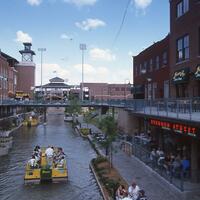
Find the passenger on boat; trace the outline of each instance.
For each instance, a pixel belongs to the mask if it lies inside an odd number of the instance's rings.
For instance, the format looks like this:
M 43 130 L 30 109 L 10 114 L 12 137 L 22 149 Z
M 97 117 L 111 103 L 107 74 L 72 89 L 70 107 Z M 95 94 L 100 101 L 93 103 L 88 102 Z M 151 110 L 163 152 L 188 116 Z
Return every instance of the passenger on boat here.
M 58 163 L 57 162 L 56 167 L 61 168 L 65 167 L 64 166 L 65 158 L 66 157 L 62 156 Z
M 50 146 L 46 149 L 45 154 L 47 158 L 47 166 L 50 166 L 48 167 L 52 166 L 54 154 L 54 147 L 50 147 Z
M 41 157 L 41 150 L 40 146 L 37 145 L 34 149 L 34 153 L 36 153 L 40 155 Z
M 36 152 L 35 155 L 34 153 L 35 159 L 37 164 L 40 165 L 41 158 L 40 154 Z
M 50 147 L 50 146 L 46 149 L 45 154 L 46 156 L 50 158 L 52 158 L 54 154 L 54 147 Z
M 32 157 L 28 162 L 28 163 L 30 167 L 30 168 L 35 169 L 33 168 L 37 168 L 37 164 L 34 154 Z

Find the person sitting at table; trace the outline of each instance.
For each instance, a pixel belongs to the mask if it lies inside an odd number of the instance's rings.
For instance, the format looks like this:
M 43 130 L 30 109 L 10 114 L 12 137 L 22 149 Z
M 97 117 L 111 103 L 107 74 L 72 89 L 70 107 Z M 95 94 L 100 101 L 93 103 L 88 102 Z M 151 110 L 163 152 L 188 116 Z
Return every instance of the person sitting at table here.
M 139 190 L 139 195 L 137 199 L 138 200 L 147 200 L 147 198 L 145 194 L 145 191 L 143 190 Z
M 116 193 L 116 200 L 122 200 L 125 196 L 126 192 L 127 193 L 125 189 L 124 185 L 120 185 L 117 190 Z
M 131 198 L 133 199 L 131 200 L 136 200 L 138 197 L 140 188 L 139 187 L 134 180 L 130 186 L 129 185 L 128 192 L 128 197 Z

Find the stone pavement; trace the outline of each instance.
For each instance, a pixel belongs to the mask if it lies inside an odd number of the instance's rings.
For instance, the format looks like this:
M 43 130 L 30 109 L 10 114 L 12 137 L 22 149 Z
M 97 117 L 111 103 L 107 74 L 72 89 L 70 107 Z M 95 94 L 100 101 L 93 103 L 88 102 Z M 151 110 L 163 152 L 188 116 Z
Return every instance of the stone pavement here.
M 178 200 L 182 199 L 179 191 L 175 188 L 174 187 L 173 191 L 168 187 L 169 183 L 165 183 L 165 180 L 161 180 L 157 177 L 156 172 L 153 171 L 143 163 L 139 160 L 133 156 L 129 156 L 120 150 L 119 150 L 114 154 L 113 159 L 113 163 L 115 167 L 129 184 L 134 180 L 135 180 L 138 185 L 141 189 L 144 189 L 148 198 L 148 200 Z
M 182 200 L 181 192 L 160 177 L 158 177 L 157 173 L 153 171 L 142 162 L 140 160 L 133 156 L 129 156 L 120 150 L 119 144 L 118 141 L 115 145 L 115 149 L 117 150 L 113 155 L 113 162 L 114 166 L 120 173 L 128 183 L 129 184 L 131 184 L 132 180 L 135 180 L 139 187 L 145 190 L 148 200 Z M 102 132 L 100 130 L 93 125 L 89 125 L 89 126 L 94 132 L 98 131 Z

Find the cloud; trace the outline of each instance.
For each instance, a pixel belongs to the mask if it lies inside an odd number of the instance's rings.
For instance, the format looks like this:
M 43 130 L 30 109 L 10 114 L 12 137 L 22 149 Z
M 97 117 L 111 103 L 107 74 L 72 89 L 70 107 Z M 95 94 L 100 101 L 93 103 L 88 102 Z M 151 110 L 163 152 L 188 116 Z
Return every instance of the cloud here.
M 57 76 L 65 80 L 70 78 L 71 76 L 71 74 L 69 70 L 63 68 L 58 64 L 54 63 L 56 64 L 50 63 L 44 63 L 43 66 L 42 71 L 43 69 L 43 84 L 49 83 L 49 79 L 53 78 L 53 77 Z M 37 64 L 36 71 L 36 85 L 40 85 L 41 81 L 41 64 Z M 54 73 L 56 70 L 56 74 Z
M 65 0 L 63 1 L 69 3 L 74 4 L 79 7 L 84 6 L 90 6 L 94 5 L 97 1 L 98 0 Z
M 104 82 L 109 80 L 110 75 L 109 75 L 110 73 L 107 67 L 102 66 L 98 67 L 95 67 L 89 64 L 84 64 L 84 82 Z M 77 64 L 73 66 L 72 71 L 72 77 L 73 81 L 77 83 L 77 81 L 78 79 L 81 83 L 82 75 L 82 64 Z
M 24 32 L 20 30 L 18 32 L 17 30 L 16 37 L 15 41 L 18 42 L 25 43 L 23 42 L 28 42 L 32 43 L 32 38 L 29 34 Z
M 88 19 L 81 22 L 76 22 L 75 25 L 79 28 L 85 31 L 88 31 L 93 29 L 97 29 L 98 27 L 102 27 L 106 26 L 106 23 L 103 21 L 98 19 L 94 19 L 88 18 Z
M 32 6 L 39 6 L 42 2 L 42 0 L 26 0 L 28 1 L 26 2 Z
M 107 61 L 114 61 L 116 60 L 116 56 L 110 51 L 112 50 L 106 49 L 94 48 L 90 50 L 89 54 L 92 60 L 96 60 Z
M 152 0 L 134 0 L 134 1 L 136 8 L 144 10 L 152 3 Z
M 63 33 L 64 34 L 61 34 L 60 38 L 62 39 L 69 40 L 73 40 L 73 37 L 72 37 L 68 35 Z

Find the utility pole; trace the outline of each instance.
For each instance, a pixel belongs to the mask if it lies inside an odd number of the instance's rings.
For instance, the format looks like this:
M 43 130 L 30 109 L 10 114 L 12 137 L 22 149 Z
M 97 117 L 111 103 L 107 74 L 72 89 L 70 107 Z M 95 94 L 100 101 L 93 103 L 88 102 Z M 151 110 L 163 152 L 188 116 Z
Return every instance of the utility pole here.
M 84 43 L 80 44 L 80 49 L 82 52 L 82 76 L 81 91 L 81 99 L 83 102 L 84 98 L 84 50 L 86 50 L 86 44 L 82 44 Z

